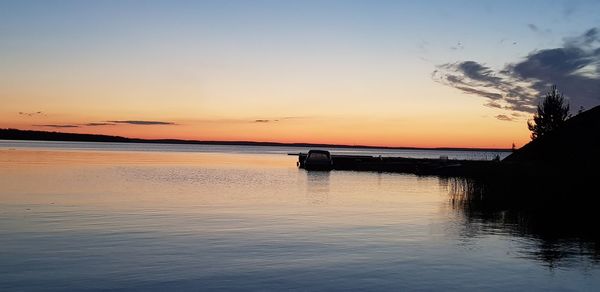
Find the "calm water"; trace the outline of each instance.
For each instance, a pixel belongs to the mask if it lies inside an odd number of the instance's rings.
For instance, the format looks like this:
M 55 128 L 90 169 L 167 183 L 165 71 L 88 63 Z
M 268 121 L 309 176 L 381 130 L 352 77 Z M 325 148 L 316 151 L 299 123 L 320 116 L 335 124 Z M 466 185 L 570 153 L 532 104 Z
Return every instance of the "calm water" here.
M 240 146 L 218 145 L 153 144 L 133 143 L 104 143 L 82 142 L 48 142 L 26 141 L 14 141 L 0 140 L 0 149 L 5 148 L 24 148 L 64 150 L 64 149 L 79 150 L 114 151 L 157 152 L 185 152 L 218 153 L 261 154 L 282 154 L 304 152 L 314 148 L 300 147 L 266 146 Z M 393 149 L 353 148 L 326 148 L 333 154 L 387 156 L 395 156 L 419 158 L 438 158 L 441 156 L 446 156 L 451 159 L 486 160 L 493 160 L 498 155 L 501 159 L 507 156 L 511 153 L 507 151 L 474 151 L 452 150 L 431 150 Z
M 452 182 L 446 179 L 397 174 L 335 171 L 331 172 L 306 172 L 295 167 L 296 157 L 284 155 L 299 149 L 271 147 L 142 145 L 85 143 L 17 142 L 0 141 L 0 291 L 63 290 L 77 291 L 94 290 L 348 290 L 597 290 L 600 285 L 599 253 L 593 244 L 575 239 L 557 237 L 550 240 L 531 230 L 520 220 L 507 220 L 503 212 L 490 218 L 476 215 L 451 201 Z M 411 151 L 413 157 L 437 157 L 443 153 Z M 485 157 L 486 153 L 454 153 L 455 157 Z

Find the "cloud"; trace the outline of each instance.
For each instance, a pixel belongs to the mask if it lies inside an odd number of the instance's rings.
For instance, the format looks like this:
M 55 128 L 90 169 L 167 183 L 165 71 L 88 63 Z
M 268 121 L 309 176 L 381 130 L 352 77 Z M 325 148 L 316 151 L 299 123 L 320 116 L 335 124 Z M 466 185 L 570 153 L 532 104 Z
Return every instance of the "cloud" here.
M 45 114 L 41 111 L 36 111 L 38 112 L 19 112 L 18 114 L 22 116 L 26 116 L 30 117 L 39 115 L 43 115 Z
M 70 128 L 87 127 L 110 126 L 116 126 L 120 124 L 144 125 L 178 125 L 172 122 L 154 121 L 150 121 L 128 120 L 114 120 L 116 121 L 92 122 L 81 124 L 39 124 L 34 126 L 42 127 L 63 128 Z
M 465 86 L 456 86 L 456 88 L 461 90 L 467 93 L 470 93 L 480 95 L 488 98 L 494 100 L 501 99 L 502 95 L 498 93 L 488 92 L 483 90 L 479 90 L 474 88 L 472 88 Z
M 114 120 L 112 121 L 106 121 L 107 123 L 122 124 L 141 125 L 176 125 L 176 124 L 172 122 L 156 121 L 151 121 L 131 120 Z
M 32 126 L 43 127 L 60 128 L 76 128 L 80 127 L 78 125 L 66 124 L 44 124 L 42 125 L 34 125 Z
M 457 63 L 439 65 L 432 75 L 433 79 L 438 82 L 458 89 L 465 93 L 479 96 L 484 98 L 488 101 L 484 105 L 489 107 L 528 112 L 533 112 L 537 92 L 529 88 L 522 82 L 512 77 L 508 73 L 495 71 L 483 64 L 478 63 L 474 61 L 465 61 Z
M 450 47 L 450 49 L 455 51 L 458 50 L 464 50 L 464 44 L 463 46 L 462 42 L 459 41 L 455 46 Z
M 287 116 L 285 117 L 279 118 L 283 120 L 298 119 L 307 119 L 312 117 L 306 116 Z
M 562 47 L 532 51 L 521 61 L 508 64 L 499 70 L 495 70 L 482 63 L 474 61 L 467 61 L 438 65 L 432 76 L 435 81 L 453 87 L 466 93 L 483 97 L 486 101 L 485 106 L 518 112 L 531 113 L 535 111 L 540 98 L 547 92 L 552 84 L 557 84 L 559 89 L 568 97 L 572 108 L 584 107 L 589 108 L 600 104 L 600 32 L 596 27 L 588 30 L 580 36 L 565 38 Z
M 528 24 L 528 26 L 527 24 L 528 28 L 535 32 L 539 32 L 541 30 L 534 24 Z
M 429 43 L 423 40 L 421 40 L 417 45 L 419 52 L 423 54 L 427 54 L 428 53 L 428 49 Z
M 562 13 L 563 11 L 563 16 L 568 19 L 577 11 L 579 7 L 579 3 L 576 2 L 578 1 L 565 1 L 563 2 L 563 6 Z
M 502 105 L 498 103 L 493 101 L 490 101 L 485 104 L 484 105 L 491 108 L 497 108 L 501 109 L 502 107 Z
M 112 126 L 116 125 L 114 123 L 98 122 L 92 122 L 90 123 L 82 124 L 82 126 Z
M 497 120 L 506 121 L 511 121 L 514 119 L 510 117 L 506 116 L 508 115 L 499 114 L 501 115 L 496 115 L 495 118 L 499 119 Z
M 458 64 L 458 68 L 463 72 L 466 77 L 473 79 L 490 82 L 498 82 L 502 79 L 493 75 L 495 75 L 494 71 L 489 68 L 478 63 L 473 61 L 466 61 Z
M 282 117 L 274 119 L 256 119 L 252 122 L 257 123 L 263 123 L 278 122 L 287 120 L 300 119 L 304 119 L 308 117 L 294 116 L 288 116 L 286 117 Z
M 527 26 L 531 31 L 541 36 L 547 36 L 551 34 L 553 30 L 549 29 L 543 29 L 534 24 L 529 23 Z

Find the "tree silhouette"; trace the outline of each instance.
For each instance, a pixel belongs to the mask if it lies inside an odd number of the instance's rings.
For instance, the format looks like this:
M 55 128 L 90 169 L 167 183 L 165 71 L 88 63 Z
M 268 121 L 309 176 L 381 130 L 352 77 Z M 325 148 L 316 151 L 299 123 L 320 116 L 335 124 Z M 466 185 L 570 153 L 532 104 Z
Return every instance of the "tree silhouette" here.
M 528 127 L 531 132 L 531 136 L 532 140 L 543 136 L 559 127 L 570 117 L 569 113 L 570 107 L 564 98 L 563 94 L 558 91 L 556 85 L 553 85 L 550 91 L 546 95 L 543 101 L 538 105 L 536 114 L 534 114 L 533 121 L 528 121 Z

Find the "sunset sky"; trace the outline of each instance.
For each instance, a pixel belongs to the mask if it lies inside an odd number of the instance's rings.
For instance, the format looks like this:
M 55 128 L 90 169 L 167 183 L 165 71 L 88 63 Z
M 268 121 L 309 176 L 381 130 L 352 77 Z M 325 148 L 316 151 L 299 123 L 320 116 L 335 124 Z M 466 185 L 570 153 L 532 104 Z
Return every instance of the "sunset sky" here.
M 208 140 L 237 140 L 432 147 L 491 147 L 510 148 L 513 142 L 520 146 L 530 140 L 526 122 L 531 116 L 540 96 L 555 82 L 569 99 L 574 112 L 600 104 L 600 1 L 214 1 L 0 1 L 0 128 L 10 128 L 118 135 L 145 138 L 170 138 Z

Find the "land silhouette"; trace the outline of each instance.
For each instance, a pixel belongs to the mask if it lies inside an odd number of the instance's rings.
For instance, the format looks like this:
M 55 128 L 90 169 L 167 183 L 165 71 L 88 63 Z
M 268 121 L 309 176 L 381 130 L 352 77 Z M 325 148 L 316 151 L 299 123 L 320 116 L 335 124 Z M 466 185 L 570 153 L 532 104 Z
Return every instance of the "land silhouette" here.
M 585 111 L 565 121 L 562 126 L 548 133 L 533 140 L 516 151 L 503 160 L 504 162 L 511 163 L 520 163 L 533 164 L 554 169 L 561 169 L 569 173 L 577 172 L 578 175 L 589 173 L 596 173 L 600 160 L 598 153 L 600 149 L 600 105 L 587 111 Z
M 331 144 L 309 143 L 292 143 L 270 142 L 242 141 L 217 141 L 195 140 L 167 139 L 145 139 L 106 135 L 69 133 L 52 131 L 42 131 L 11 129 L 0 129 L 0 139 L 9 140 L 51 141 L 88 142 L 107 142 L 130 143 L 149 143 L 172 144 L 187 144 L 210 145 L 231 145 L 254 146 L 281 146 L 304 147 L 311 147 L 328 148 L 332 147 L 341 148 L 356 148 L 379 149 L 420 149 L 443 150 L 459 150 L 506 151 L 509 149 L 491 148 L 472 148 L 450 147 L 434 147 L 430 148 L 418 147 L 398 147 L 380 146 L 358 145 Z
M 600 163 L 600 157 L 598 153 L 600 149 L 600 105 L 566 120 L 561 126 L 538 137 L 514 152 L 498 163 L 490 164 L 471 175 L 463 177 L 475 180 L 476 184 L 467 188 L 476 193 L 485 190 L 486 197 L 492 199 L 513 200 L 521 202 L 526 198 L 536 200 L 536 195 L 540 195 L 547 201 L 553 196 L 561 196 L 565 194 L 569 194 L 580 199 L 597 199 L 588 191 L 597 189 L 596 180 Z M 522 194 L 522 190 L 526 190 L 527 195 Z M 514 193 L 515 188 L 520 191 Z
M 595 263 L 600 262 L 600 230 L 596 225 L 600 221 L 598 189 L 598 169 L 600 162 L 600 105 L 568 119 L 558 127 L 533 139 L 530 143 L 515 151 L 499 163 L 476 175 L 447 178 L 452 206 L 464 216 L 466 222 L 479 222 L 488 227 L 498 229 L 511 234 L 535 239 L 538 248 L 529 255 L 544 262 L 550 267 L 555 267 L 567 262 L 571 259 L 584 257 Z

